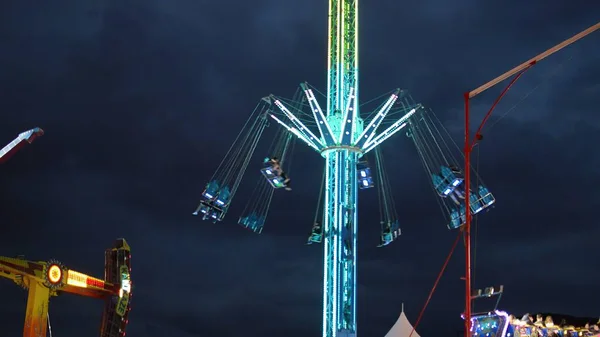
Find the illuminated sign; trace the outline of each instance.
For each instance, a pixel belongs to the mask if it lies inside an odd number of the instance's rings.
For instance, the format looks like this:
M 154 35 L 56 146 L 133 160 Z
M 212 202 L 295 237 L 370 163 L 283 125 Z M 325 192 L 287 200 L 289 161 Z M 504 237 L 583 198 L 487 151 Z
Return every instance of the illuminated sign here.
M 90 287 L 104 289 L 104 281 L 100 280 L 72 270 L 68 270 L 67 277 L 67 284 L 73 286 L 82 288 L 86 288 Z
M 123 297 L 125 292 L 126 293 L 130 293 L 131 291 L 131 285 L 129 271 L 128 267 L 126 265 L 122 265 L 120 268 L 121 280 L 121 286 L 119 292 L 119 297 Z
M 53 264 L 48 267 L 47 272 L 48 281 L 52 284 L 58 284 L 62 280 L 62 276 L 63 274 L 62 270 L 59 265 Z
M 104 289 L 105 282 L 99 279 L 88 277 L 88 278 L 86 281 L 87 286 L 89 286 Z
M 116 313 L 120 316 L 124 316 L 127 310 L 129 299 L 129 293 L 126 293 L 126 292 L 121 295 L 123 296 L 119 298 L 116 309 Z
M 121 275 L 121 286 L 119 290 L 119 298 L 116 309 L 116 313 L 120 316 L 124 316 L 127 310 L 131 289 L 131 283 L 130 279 L 129 270 L 126 265 L 122 265 L 119 270 Z
M 68 285 L 82 288 L 86 288 L 87 286 L 86 282 L 88 278 L 88 276 L 84 274 L 72 270 L 68 270 L 67 275 L 67 283 Z

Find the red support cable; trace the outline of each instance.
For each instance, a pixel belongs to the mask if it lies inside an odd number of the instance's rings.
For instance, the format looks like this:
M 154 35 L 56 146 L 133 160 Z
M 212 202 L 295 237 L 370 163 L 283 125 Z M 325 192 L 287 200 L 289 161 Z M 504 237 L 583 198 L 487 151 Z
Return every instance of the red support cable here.
M 471 150 L 479 139 L 480 140 L 481 135 L 481 131 L 494 110 L 498 104 L 508 91 L 519 78 L 529 69 L 536 64 L 536 61 L 532 61 L 527 67 L 522 70 L 513 78 L 496 99 L 482 121 L 476 133 L 476 137 L 473 141 L 471 145 Z
M 470 122 L 469 124 L 470 112 L 469 106 L 470 100 L 470 92 L 464 93 L 465 107 L 465 142 L 464 146 L 465 167 L 464 171 L 465 181 L 465 213 L 466 217 L 464 229 L 465 237 L 465 317 L 465 337 L 470 337 L 471 311 L 472 298 L 471 271 L 471 225 L 472 215 L 470 209 L 470 173 L 471 169 L 470 160 L 472 149 L 482 138 L 481 132 L 485 124 L 498 104 L 515 82 L 522 76 L 524 72 L 531 68 L 537 62 L 534 60 L 525 68 L 518 73 L 509 83 L 496 99 L 487 113 L 476 131 L 475 138 L 471 141 L 469 136 L 470 130 Z
M 408 337 L 412 337 L 412 336 L 420 322 L 423 315 L 432 297 L 447 266 L 461 236 L 459 231 L 456 239 L 453 244 L 451 249 L 440 271 L 434 284 L 424 305 L 421 310 L 417 319 Z
M 470 337 L 471 309 L 471 252 L 470 227 L 471 223 L 470 200 L 470 156 L 472 148 L 469 135 L 470 132 L 469 127 L 470 123 L 469 122 L 469 93 L 464 93 L 465 105 L 465 145 L 464 149 L 465 165 L 465 170 L 464 174 L 465 178 L 465 214 L 466 216 L 464 229 L 465 241 L 465 263 L 466 267 L 465 274 L 465 337 Z

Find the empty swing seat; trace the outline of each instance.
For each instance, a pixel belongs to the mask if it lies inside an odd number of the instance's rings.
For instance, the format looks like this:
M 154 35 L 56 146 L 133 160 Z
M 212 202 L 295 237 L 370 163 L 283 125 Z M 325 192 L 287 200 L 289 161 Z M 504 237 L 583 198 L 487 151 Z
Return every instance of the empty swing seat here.
M 193 215 L 198 215 L 202 214 L 202 219 L 204 220 L 211 219 L 215 221 L 221 221 L 224 215 L 224 211 L 221 209 L 213 205 L 209 201 L 201 200 L 200 204 L 195 212 L 193 212 Z
M 453 170 L 446 166 L 441 166 L 441 175 L 445 180 L 452 188 L 456 188 L 458 186 L 462 183 L 464 179 L 462 177 L 458 176 L 458 172 L 457 170 Z
M 480 185 L 478 189 L 478 193 L 480 197 L 480 199 L 485 206 L 486 207 L 490 206 L 495 202 L 495 198 L 494 197 L 486 187 L 482 185 Z
M 206 201 L 201 201 L 199 206 L 198 207 L 194 213 L 193 211 L 193 215 L 197 216 L 200 212 L 202 214 L 206 214 L 210 211 L 211 207 Z
M 202 194 L 205 199 L 209 200 L 213 200 L 217 195 L 219 188 L 219 183 L 215 180 L 211 180 L 207 185 L 205 189 Z
M 451 212 L 450 217 L 450 223 L 448 227 L 451 229 L 456 229 L 462 226 L 462 224 L 460 218 L 459 212 L 457 209 L 453 209 Z
M 469 197 L 470 201 L 470 207 L 473 214 L 477 214 L 478 213 L 485 208 L 485 206 L 482 201 L 478 196 L 477 194 L 473 193 L 471 193 Z
M 254 212 L 252 212 L 245 217 L 241 217 L 238 222 L 241 225 L 252 230 L 253 231 L 257 233 L 261 232 L 265 222 L 265 217 L 259 215 Z
M 450 223 L 448 227 L 451 229 L 456 229 L 464 225 L 466 221 L 466 217 L 465 206 L 461 204 L 460 208 L 453 208 L 450 214 Z
M 229 202 L 231 196 L 231 192 L 228 186 L 225 186 L 219 190 L 218 194 L 215 200 L 215 203 L 218 207 L 222 207 L 226 206 Z
M 453 191 L 453 187 L 444 180 L 440 175 L 436 174 L 432 174 L 432 179 L 434 187 L 436 191 L 441 197 L 445 197 L 449 195 Z
M 205 219 L 207 219 L 209 218 L 215 221 L 220 221 L 222 217 L 223 213 L 221 210 L 215 207 L 212 207 L 205 217 Z

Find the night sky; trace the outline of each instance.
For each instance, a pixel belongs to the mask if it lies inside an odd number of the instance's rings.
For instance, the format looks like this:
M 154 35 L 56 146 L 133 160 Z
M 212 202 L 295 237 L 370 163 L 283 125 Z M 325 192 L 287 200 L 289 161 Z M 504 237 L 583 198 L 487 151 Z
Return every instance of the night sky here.
M 226 219 L 217 225 L 192 216 L 203 188 L 259 99 L 271 93 L 289 98 L 302 80 L 326 91 L 327 0 L 194 1 L 190 0 L 59 0 L 47 1 L 9 0 L 0 2 L 0 148 L 19 133 L 39 125 L 47 133 L 0 167 L 1 256 L 25 255 L 30 260 L 58 259 L 72 269 L 102 277 L 105 251 L 119 236 L 127 239 L 132 248 L 133 298 L 128 336 L 168 337 L 215 336 L 319 336 L 322 328 L 322 246 L 304 246 L 312 225 L 320 180 L 322 158 L 299 143 L 291 174 L 295 184 L 293 192 L 276 191 L 269 219 L 260 236 L 237 225 L 237 218 L 247 202 L 270 139 L 262 143 Z M 600 122 L 600 35 L 599 31 L 536 65 L 514 86 L 484 131 L 485 137 L 472 161 L 497 199 L 497 206 L 478 220 L 475 287 L 503 284 L 506 292 L 500 306 L 510 312 L 558 312 L 583 316 L 600 316 L 598 207 Z M 592 0 L 440 0 L 404 1 L 362 1 L 360 16 L 360 88 L 363 101 L 398 87 L 409 90 L 414 98 L 434 111 L 458 143 L 462 139 L 463 94 L 599 21 L 600 7 Z M 361 191 L 358 301 L 359 331 L 362 336 L 384 336 L 396 320 L 403 302 L 409 319 L 414 322 L 457 234 L 448 229 L 413 144 L 400 133 L 382 146 L 403 231 L 402 239 L 378 250 L 379 216 L 375 190 Z M 462 325 L 464 252 L 460 244 L 418 329 L 423 337 L 438 333 L 454 335 Z M 66 295 L 52 299 L 50 316 L 55 337 L 97 336 L 103 302 Z M 2 336 L 19 336 L 23 327 L 26 293 L 8 280 L 0 280 Z M 473 100 L 474 122 L 479 122 L 501 89 L 501 85 Z

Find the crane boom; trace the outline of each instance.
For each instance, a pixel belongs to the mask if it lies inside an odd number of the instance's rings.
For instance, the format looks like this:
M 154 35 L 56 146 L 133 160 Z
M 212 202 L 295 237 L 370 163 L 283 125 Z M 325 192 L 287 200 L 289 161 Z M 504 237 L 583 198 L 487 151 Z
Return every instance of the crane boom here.
M 512 69 L 492 80 L 469 92 L 467 97 L 472 98 L 486 90 L 505 80 L 511 76 L 523 70 L 529 66 L 540 61 L 575 42 L 581 39 L 599 29 L 600 29 L 600 22 L 599 22 L 576 35 L 549 49 Z
M 38 137 L 43 135 L 45 133 L 41 128 L 37 127 L 30 130 L 20 133 L 15 139 L 0 150 L 0 164 L 6 161 L 24 145 L 27 143 L 31 143 Z

